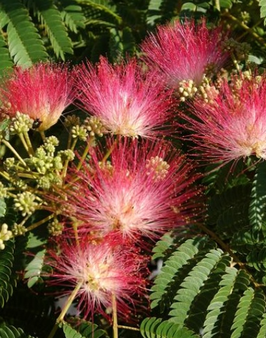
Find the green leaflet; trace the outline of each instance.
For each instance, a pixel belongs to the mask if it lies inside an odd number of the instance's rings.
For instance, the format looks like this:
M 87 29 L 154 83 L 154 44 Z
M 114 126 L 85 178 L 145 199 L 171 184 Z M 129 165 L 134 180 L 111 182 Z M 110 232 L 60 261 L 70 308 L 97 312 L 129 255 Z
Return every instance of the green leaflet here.
M 266 193 L 265 189 L 266 181 L 266 161 L 261 161 L 263 162 L 258 163 L 256 167 L 256 171 L 255 176 L 253 180 L 251 194 L 251 200 L 249 208 L 249 217 L 250 223 L 252 227 L 252 231 L 254 235 L 261 230 L 265 236 L 266 234 Z
M 264 25 L 266 22 L 266 1 L 264 0 L 259 0 L 260 12 L 260 17 L 263 18 L 264 18 Z
M 68 0 L 63 2 L 63 4 L 62 8 L 58 8 L 61 10 L 61 15 L 62 19 L 68 28 L 70 30 L 75 33 L 78 33 L 78 29 L 81 28 L 85 28 L 85 17 L 82 11 L 82 10 L 81 6 L 77 5 L 77 1 Z
M 49 1 L 35 0 L 35 5 L 38 12 L 39 18 L 44 25 L 50 41 L 56 56 L 61 59 L 65 61 L 65 53 L 73 54 L 72 44 L 70 39 L 67 34 L 66 27 L 64 26 L 60 12 L 57 8 L 53 3 L 53 1 Z
M 111 28 L 110 31 L 109 47 L 110 51 L 110 56 L 113 61 L 114 61 L 120 57 L 123 56 L 129 55 L 133 55 L 135 51 L 136 46 L 134 37 L 130 28 L 126 27 L 122 30 L 118 30 L 115 28 Z
M 5 242 L 5 249 L 0 251 L 0 307 L 2 307 L 3 308 L 5 304 L 13 293 L 13 289 L 16 284 L 16 281 L 13 275 L 14 255 L 15 245 L 13 240 L 8 240 L 10 241 Z
M 150 25 L 154 25 L 160 19 L 161 15 L 160 8 L 163 0 L 150 0 L 149 3 L 147 14 L 147 23 Z
M 46 250 L 44 249 L 37 252 L 37 253 L 31 261 L 27 266 L 25 270 L 26 272 L 24 277 L 27 279 L 28 279 L 27 284 L 29 288 L 30 288 L 41 279 L 41 275 L 44 265 L 44 261 Z
M 7 45 L 2 35 L 0 35 L 0 75 L 4 70 L 8 69 L 12 67 L 12 63 L 8 50 Z
M 265 295 L 262 289 L 254 286 L 248 273 L 236 266 L 232 266 L 230 256 L 209 243 L 207 238 L 196 239 L 189 239 L 178 247 L 171 247 L 171 254 L 167 248 L 170 242 L 160 241 L 166 250 L 160 251 L 160 257 L 166 256 L 164 264 L 151 289 L 152 308 L 167 316 L 167 311 L 170 318 L 166 323 L 172 323 L 185 330 L 191 330 L 196 336 L 201 330 L 204 338 L 224 337 L 223 338 L 263 337 L 262 327 L 266 326 L 265 314 L 266 306 Z M 144 337 L 168 337 L 168 324 L 164 324 L 163 335 L 158 328 L 163 319 L 154 317 L 145 319 L 142 324 L 145 329 L 142 333 Z
M 14 326 L 10 325 L 8 326 L 4 326 L 0 327 L 0 337 L 3 338 L 35 338 L 31 336 L 24 333 L 24 331 L 20 328 L 15 328 Z
M 162 321 L 162 319 L 152 317 L 154 318 L 147 318 L 143 320 L 140 327 L 140 331 L 143 337 L 146 338 L 196 338 L 200 335 L 196 335 L 191 331 L 186 328 L 183 327 L 183 328 L 176 324 L 172 323 L 168 321 Z
M 155 284 L 152 288 L 151 301 L 152 299 L 151 307 L 153 308 L 160 305 L 162 311 L 169 306 L 169 303 L 175 295 L 175 291 L 178 286 L 181 282 L 183 277 L 182 271 L 184 266 L 187 265 L 189 266 L 193 258 L 198 252 L 198 247 L 200 240 L 195 241 L 191 240 L 187 240 L 185 243 L 181 244 L 179 248 L 175 251 L 165 263 L 165 266 L 162 268 L 161 273 L 156 277 Z
M 20 1 L 16 0 L 11 2 L 7 0 L 2 0 L 0 7 L 0 25 L 2 29 L 6 27 L 7 39 L 7 43 L 10 55 L 14 62 L 15 63 L 22 66 L 31 66 L 35 62 L 46 59 L 47 55 L 41 38 L 32 22 L 27 10 Z
M 62 328 L 66 338 L 94 338 L 107 337 L 105 331 L 98 329 L 96 324 L 93 324 L 89 322 L 84 321 L 80 321 L 78 327 L 75 328 L 77 329 L 72 328 L 69 324 L 65 323 L 64 322 L 61 326 Z

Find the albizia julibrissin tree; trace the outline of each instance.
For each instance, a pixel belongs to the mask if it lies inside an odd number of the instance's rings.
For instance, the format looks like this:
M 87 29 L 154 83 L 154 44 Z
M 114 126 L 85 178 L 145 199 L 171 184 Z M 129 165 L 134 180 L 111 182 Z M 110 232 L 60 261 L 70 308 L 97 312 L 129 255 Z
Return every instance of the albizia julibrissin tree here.
M 104 56 L 95 64 L 87 61 L 69 70 L 69 66 L 41 63 L 27 69 L 16 68 L 0 82 L 1 117 L 0 210 L 2 223 L 0 231 L 0 303 L 4 311 L 0 312 L 0 337 L 19 337 L 22 330 L 10 325 L 18 322 L 33 337 L 64 337 L 69 338 L 111 336 L 115 338 L 151 337 L 224 338 L 264 337 L 266 330 L 265 258 L 266 210 L 265 120 L 266 76 L 262 70 L 251 71 L 246 69 L 248 63 L 237 64 L 236 69 L 224 69 L 233 53 L 224 40 L 228 35 L 219 26 L 210 28 L 206 19 L 198 22 L 186 19 L 162 26 L 141 45 L 142 57 L 124 60 L 112 65 Z M 23 295 L 28 299 L 38 299 L 39 308 L 20 300 Z M 158 260 L 158 269 L 150 273 L 151 259 Z M 20 320 L 21 313 L 30 312 L 32 321 Z M 39 333 L 39 329 L 40 317 L 45 324 L 44 333 Z M 15 312 L 21 303 L 24 309 Z M 34 329 L 26 329 L 33 322 Z

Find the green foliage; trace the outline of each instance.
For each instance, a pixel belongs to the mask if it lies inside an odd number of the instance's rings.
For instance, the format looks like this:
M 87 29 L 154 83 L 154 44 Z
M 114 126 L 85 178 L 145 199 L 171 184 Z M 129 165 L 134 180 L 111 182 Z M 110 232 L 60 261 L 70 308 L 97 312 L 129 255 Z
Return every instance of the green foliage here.
M 150 296 L 152 317 L 145 318 L 141 323 L 140 332 L 119 331 L 121 338 L 136 337 L 173 338 L 196 338 L 202 334 L 202 338 L 265 338 L 266 320 L 265 272 L 266 268 L 266 161 L 248 163 L 241 161 L 216 169 L 211 164 L 206 170 L 201 182 L 206 188 L 207 217 L 200 220 L 198 227 L 188 225 L 186 229 L 179 229 L 163 236 L 155 245 L 152 259 L 163 259 L 163 267 L 152 284 Z M 237 1 L 231 0 L 204 1 L 146 0 L 0 0 L 0 75 L 4 73 L 15 65 L 27 67 L 38 61 L 68 61 L 74 64 L 86 60 L 97 62 L 101 55 L 107 56 L 111 62 L 115 63 L 123 58 L 138 55 L 139 45 L 149 33 L 156 31 L 157 26 L 177 19 L 206 17 L 209 25 L 220 23 L 242 42 L 247 42 L 253 50 L 248 59 L 261 67 L 265 66 L 266 46 L 265 42 L 266 4 L 264 0 Z M 31 337 L 46 338 L 55 324 L 56 316 L 54 289 L 47 287 L 44 282 L 47 233 L 45 228 L 44 233 L 39 231 L 5 242 L 6 248 L 0 251 L 0 337 L 7 338 Z M 107 337 L 106 331 L 91 323 L 66 317 L 57 333 L 59 337 L 72 338 Z M 17 215 L 8 201 L 0 200 L 0 221 L 9 223 L 11 229 L 16 222 Z M 1 135 L 10 123 L 5 120 L 0 123 Z M 18 282 L 18 277 L 27 281 L 27 285 Z M 106 327 L 106 322 L 101 318 L 98 323 Z M 1 145 L 1 160 L 5 150 Z M 241 65 L 245 70 L 246 60 Z M 31 224 L 32 217 L 25 224 Z M 8 140 L 12 135 L 4 135 Z M 30 249 L 31 255 L 26 254 Z
M 54 302 L 54 298 L 46 295 L 40 290 L 39 292 L 30 292 L 26 285 L 21 284 L 23 283 L 18 283 L 18 285 L 10 299 L 4 309 L 0 310 L 0 317 L 4 319 L 6 326 L 11 324 L 15 326 L 23 329 L 23 331 L 37 338 L 47 337 L 48 334 L 51 330 L 54 324 L 55 320 L 54 312 L 55 312 Z
M 27 284 L 29 288 L 30 288 L 42 278 L 40 277 L 43 270 L 44 260 L 44 259 L 46 251 L 45 249 L 39 251 L 37 253 L 31 261 L 26 267 L 25 272 L 26 272 L 24 277 L 29 280 L 28 281 Z
M 5 242 L 5 249 L 0 251 L 0 306 L 3 308 L 9 299 L 13 292 L 14 287 L 16 284 L 16 276 L 14 276 L 13 266 L 14 264 L 14 252 L 15 246 L 14 241 L 10 240 L 7 242 Z
M 49 58 L 66 59 L 66 55 L 73 54 L 73 43 L 69 35 L 69 31 L 75 34 L 85 27 L 85 17 L 83 14 L 81 6 L 78 5 L 77 1 L 71 0 L 67 0 L 59 2 L 52 0 L 47 1 L 33 0 L 28 1 L 16 0 L 11 2 L 3 0 L 0 5 L 0 25 L 2 32 L 0 39 L 0 70 L 8 68 L 12 65 L 11 60 L 16 64 L 22 66 L 27 67 L 38 61 L 45 60 Z M 57 7 L 57 2 L 60 7 Z
M 65 323 L 62 324 L 62 328 L 66 338 L 98 338 L 103 337 L 101 338 L 107 337 L 105 331 L 97 328 L 97 325 L 85 321 L 81 321 L 81 323 L 79 323 L 78 328 L 72 328 L 69 324 Z
M 168 321 L 162 321 L 162 319 L 153 317 L 154 318 L 146 318 L 141 324 L 140 331 L 143 337 L 146 338 L 154 337 L 155 338 L 196 338 L 200 336 L 198 335 L 193 334 L 193 332 L 185 328 L 183 328 L 178 325 Z
M 265 0 L 259 0 L 260 12 L 260 17 L 264 19 L 264 25 L 266 22 L 266 4 Z
M 3 37 L 3 36 L 0 35 L 0 61 L 1 59 L 0 66 L 0 73 L 1 73 L 5 70 L 9 68 L 11 68 L 12 64 L 6 43 Z
M 261 327 L 265 322 L 265 312 L 266 306 L 265 295 L 262 289 L 253 284 L 251 275 L 247 271 L 231 265 L 231 259 L 229 255 L 216 247 L 214 243 L 205 237 L 189 239 L 172 251 L 171 256 L 168 251 L 160 274 L 156 278 L 155 283 L 151 290 L 152 308 L 170 319 L 163 326 L 167 326 L 174 322 L 180 328 L 192 330 L 196 336 L 203 329 L 203 337 L 260 337 L 261 333 Z M 158 326 L 161 322 L 161 318 L 149 320 L 145 319 L 142 324 L 148 332 L 157 333 Z M 160 241 L 161 245 L 165 248 L 165 241 Z
M 28 335 L 24 333 L 24 332 L 21 328 L 17 328 L 11 325 L 10 326 L 6 326 L 0 327 L 0 334 L 1 338 L 35 338 L 33 337 Z
M 251 199 L 249 210 L 249 217 L 252 228 L 253 233 L 257 232 L 262 231 L 265 236 L 266 234 L 266 222 L 265 218 L 266 214 L 266 194 L 265 190 L 266 178 L 266 162 L 262 162 L 257 165 L 256 170 L 255 176 L 252 184 Z
M 32 21 L 26 8 L 19 0 L 15 0 L 11 2 L 7 0 L 2 0 L 0 6 L 0 29 L 5 31 L 7 36 L 6 41 L 8 45 L 10 56 L 13 59 L 14 63 L 25 66 L 29 66 L 37 61 L 46 59 L 47 55 L 44 48 L 43 43 Z M 1 47 L 5 50 L 5 46 Z M 2 64 L 0 68 L 4 68 Z M 2 54 L 4 54 L 3 50 Z
M 35 0 L 34 5 L 37 11 L 38 18 L 41 24 L 45 27 L 45 31 L 51 43 L 53 49 L 57 58 L 65 59 L 64 55 L 67 53 L 73 54 L 72 45 L 70 38 L 68 37 L 66 29 L 62 20 L 62 17 L 58 9 L 54 6 L 53 1 L 47 1 Z
M 74 33 L 78 33 L 80 28 L 85 28 L 85 17 L 82 11 L 82 7 L 78 5 L 76 1 L 68 0 L 70 1 L 65 1 L 61 4 L 59 3 L 57 4 L 59 9 L 60 9 L 60 13 L 63 21 L 68 29 Z

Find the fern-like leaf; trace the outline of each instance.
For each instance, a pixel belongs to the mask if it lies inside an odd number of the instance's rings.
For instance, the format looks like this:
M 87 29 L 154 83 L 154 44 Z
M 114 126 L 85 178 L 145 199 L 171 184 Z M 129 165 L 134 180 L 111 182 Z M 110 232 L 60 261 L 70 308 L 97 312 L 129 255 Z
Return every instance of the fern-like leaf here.
M 243 296 L 240 300 L 232 328 L 234 331 L 231 337 L 233 338 L 237 338 L 242 336 L 242 332 L 244 331 L 246 336 L 249 331 L 251 336 L 258 332 L 260 327 L 260 322 L 263 318 L 264 313 L 265 309 L 265 298 L 261 291 L 262 290 L 256 290 L 249 288 L 245 291 Z
M 222 251 L 213 249 L 201 260 L 198 263 L 189 273 L 188 275 L 181 284 L 176 296 L 175 295 L 173 306 L 172 304 L 172 309 L 169 314 L 172 318 L 171 320 L 179 324 L 183 324 L 186 319 L 188 313 L 192 303 L 202 287 L 208 278 L 210 274 L 216 267 L 222 255 Z
M 17 328 L 11 325 L 5 325 L 1 327 L 0 328 L 0 337 L 3 338 L 35 338 L 31 336 L 26 334 L 21 328 Z
M 136 47 L 135 41 L 130 28 L 126 26 L 123 30 L 119 30 L 115 28 L 110 29 L 110 38 L 109 43 L 110 57 L 113 62 L 117 60 L 117 59 L 127 55 L 133 55 L 135 51 L 135 45 Z
M 208 238 L 188 239 L 178 247 L 166 239 L 162 240 L 156 249 L 162 245 L 162 250 L 158 251 L 159 255 L 164 261 L 164 265 L 155 280 L 155 285 L 151 288 L 152 292 L 150 297 L 152 301 L 151 307 L 157 310 L 159 306 L 162 314 L 170 318 L 167 322 L 176 324 L 181 328 L 192 330 L 196 334 L 202 331 L 202 338 L 212 338 L 221 337 L 226 338 L 263 337 L 261 325 L 265 326 L 266 296 L 262 288 L 253 285 L 251 277 L 248 272 L 232 265 L 232 258 L 214 245 Z M 147 337 L 156 337 L 162 319 L 156 318 L 146 326 Z
M 172 233 L 165 233 L 159 241 L 158 241 L 153 249 L 153 253 L 154 253 L 152 258 L 155 260 L 156 259 L 165 257 L 166 251 L 170 248 L 174 241 L 174 237 L 170 234 Z
M 176 251 L 167 259 L 160 273 L 156 279 L 155 284 L 152 288 L 152 293 L 150 297 L 152 301 L 151 308 L 156 308 L 159 304 L 161 311 L 168 309 L 170 304 L 175 296 L 176 292 L 183 280 L 183 279 L 187 274 L 187 269 L 191 270 L 196 263 L 195 256 L 198 254 L 200 246 L 206 244 L 206 238 L 199 238 L 194 240 L 190 239 L 184 243 L 180 245 Z
M 266 313 L 264 313 L 262 319 L 260 323 L 260 329 L 256 338 L 265 338 L 266 326 Z
M 16 282 L 16 281 L 12 275 L 13 274 L 14 254 L 15 246 L 14 241 L 10 240 L 6 242 L 4 250 L 0 250 L 0 306 L 3 307 L 13 293 L 13 287 L 15 286 Z
M 165 23 L 169 21 L 175 16 L 177 15 L 177 4 L 175 0 L 163 0 L 161 4 L 160 8 L 162 15 L 160 21 L 160 23 Z
M 265 190 L 266 180 L 266 162 L 264 161 L 257 164 L 256 173 L 254 178 L 253 183 L 251 194 L 251 200 L 249 210 L 249 217 L 252 228 L 253 235 L 257 233 L 261 230 L 266 236 L 266 194 Z
M 23 283 L 19 283 L 14 292 L 12 296 L 8 302 L 2 310 L 0 308 L 0 318 L 3 317 L 7 323 L 11 323 L 15 326 L 21 328 L 26 332 L 34 336 L 41 337 L 47 337 L 47 335 L 52 329 L 55 323 L 55 306 L 54 297 L 50 296 L 50 297 L 42 292 L 37 293 L 29 292 L 27 286 Z
M 152 338 L 150 337 L 157 338 L 196 338 L 200 336 L 193 333 L 193 332 L 186 328 L 180 326 L 174 323 L 172 323 L 168 321 L 162 321 L 162 319 L 152 317 L 154 318 L 147 318 L 143 320 L 140 327 L 140 331 L 143 337 L 146 338 Z
M 116 25 L 120 25 L 122 22 L 122 18 L 117 14 L 116 7 L 110 4 L 110 1 L 106 0 L 96 0 L 92 1 L 88 0 L 77 0 L 78 3 L 82 6 L 83 10 L 84 13 L 87 19 L 86 21 L 86 25 L 90 25 L 90 20 L 99 20 L 108 22 Z
M 64 0 L 62 4 L 63 5 L 57 8 L 59 8 L 61 12 L 61 16 L 65 24 L 69 29 L 71 31 L 75 33 L 78 33 L 79 28 L 85 28 L 85 17 L 82 11 L 82 7 L 78 5 L 76 1 L 70 0 Z
M 5 29 L 7 34 L 7 40 L 10 56 L 16 64 L 23 66 L 30 66 L 35 62 L 47 59 L 47 54 L 40 36 L 37 31 L 37 30 L 32 22 L 28 12 L 24 5 L 20 1 L 16 0 L 11 1 L 7 0 L 2 0 L 0 4 L 0 25 L 1 29 Z
M 64 25 L 60 12 L 57 7 L 53 3 L 53 1 L 49 0 L 45 1 L 39 0 L 35 0 L 35 7 L 37 10 L 39 19 L 45 26 L 46 31 L 56 56 L 61 59 L 65 61 L 65 53 L 73 54 L 72 44 L 70 39 L 68 36 L 66 28 Z
M 220 327 L 221 323 L 217 323 L 217 318 L 224 312 L 224 308 L 228 299 L 232 292 L 234 287 L 236 276 L 237 278 L 237 269 L 233 269 L 228 267 L 226 270 L 226 274 L 224 275 L 220 284 L 220 288 L 219 290 L 213 299 L 207 310 L 208 311 L 204 325 L 204 333 L 203 338 L 209 338 L 214 336 L 220 331 Z
M 6 70 L 12 67 L 13 64 L 10 57 L 6 43 L 4 40 L 2 35 L 0 35 L 0 74 L 4 72 Z
M 31 261 L 27 266 L 25 270 L 26 270 L 25 276 L 24 276 L 27 280 L 28 278 L 27 284 L 29 288 L 30 288 L 41 279 L 41 275 L 44 265 L 44 261 L 46 250 L 44 249 L 39 251 L 38 251 L 34 257 Z
M 71 327 L 71 325 L 67 323 L 62 323 L 62 328 L 66 338 L 95 338 L 106 337 L 106 332 L 103 330 L 97 328 L 97 325 L 88 322 L 82 321 L 75 329 Z
M 161 16 L 161 13 L 160 8 L 163 0 L 150 0 L 149 3 L 147 14 L 147 24 L 152 26 L 155 25 L 158 20 L 160 20 Z

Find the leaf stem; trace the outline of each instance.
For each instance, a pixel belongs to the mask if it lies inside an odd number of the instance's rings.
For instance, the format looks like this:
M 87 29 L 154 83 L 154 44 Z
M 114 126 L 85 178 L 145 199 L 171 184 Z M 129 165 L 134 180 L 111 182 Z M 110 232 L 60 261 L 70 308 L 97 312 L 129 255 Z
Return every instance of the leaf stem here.
M 54 217 L 54 214 L 52 214 L 43 219 L 33 224 L 27 228 L 27 231 L 30 231 L 34 229 L 48 221 Z
M 67 300 L 60 314 L 57 319 L 55 324 L 48 337 L 49 338 L 53 338 L 57 330 L 60 323 L 63 322 L 65 316 L 69 308 L 73 302 L 76 296 L 82 285 L 82 281 L 80 281 L 70 295 Z
M 122 325 L 118 325 L 118 328 L 130 330 L 135 331 L 140 331 L 140 329 L 138 328 L 128 326 Z

